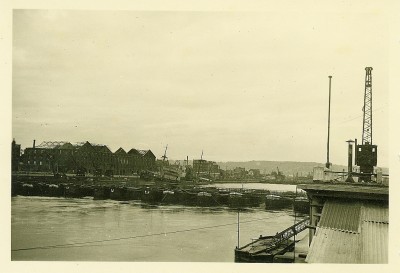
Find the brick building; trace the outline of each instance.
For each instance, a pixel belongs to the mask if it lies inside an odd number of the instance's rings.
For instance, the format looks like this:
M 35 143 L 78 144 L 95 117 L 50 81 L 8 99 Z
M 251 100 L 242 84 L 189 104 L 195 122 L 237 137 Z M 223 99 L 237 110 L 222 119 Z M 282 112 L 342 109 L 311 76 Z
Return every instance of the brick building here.
M 30 172 L 70 173 L 78 175 L 93 175 L 98 176 L 109 175 L 131 175 L 135 173 L 139 173 L 144 170 L 153 170 L 155 167 L 155 155 L 149 150 L 140 150 L 132 149 L 127 154 L 124 149 L 120 148 L 114 153 L 105 145 L 99 144 L 94 144 L 87 141 L 74 144 L 63 141 L 46 141 L 35 147 L 35 141 L 33 147 L 26 148 L 22 159 L 23 165 L 23 170 Z
M 193 172 L 194 176 L 198 176 L 214 178 L 219 178 L 220 174 L 220 170 L 219 166 L 216 162 L 212 161 L 208 161 L 203 159 L 197 159 L 193 160 Z

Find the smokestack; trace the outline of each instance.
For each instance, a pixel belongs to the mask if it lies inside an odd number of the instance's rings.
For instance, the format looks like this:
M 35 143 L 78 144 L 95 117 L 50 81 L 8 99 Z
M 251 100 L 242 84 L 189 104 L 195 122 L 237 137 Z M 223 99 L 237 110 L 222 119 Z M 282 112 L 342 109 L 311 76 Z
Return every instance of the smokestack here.
M 33 148 L 35 148 L 35 144 L 36 140 L 33 140 Z
M 358 148 L 357 139 L 355 139 L 355 149 L 354 156 L 355 154 L 354 159 L 355 159 L 354 161 L 354 165 L 358 165 Z
M 352 163 L 353 151 L 353 147 L 352 143 L 354 142 L 353 140 L 349 140 L 345 142 L 349 143 L 348 144 L 348 176 L 346 180 L 346 182 L 354 182 L 353 178 L 352 177 Z

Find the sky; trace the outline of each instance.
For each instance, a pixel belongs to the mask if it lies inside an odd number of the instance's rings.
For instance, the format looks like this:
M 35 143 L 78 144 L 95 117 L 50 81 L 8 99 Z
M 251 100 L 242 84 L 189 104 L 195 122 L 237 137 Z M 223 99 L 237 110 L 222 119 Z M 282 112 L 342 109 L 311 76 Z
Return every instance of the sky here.
M 37 144 L 52 140 L 76 142 L 87 141 L 106 145 L 115 152 L 120 146 L 127 151 L 132 148 L 149 149 L 160 159 L 168 143 L 167 156 L 171 159 L 199 159 L 203 150 L 203 159 L 218 161 L 276 160 L 283 161 L 326 162 L 326 154 L 329 75 L 332 75 L 330 161 L 335 164 L 347 165 L 347 139 L 362 139 L 362 112 L 364 93 L 365 66 L 372 66 L 373 104 L 373 143 L 378 145 L 378 166 L 388 167 L 389 101 L 388 81 L 389 67 L 389 21 L 382 9 L 372 7 L 363 9 L 351 8 L 341 12 L 323 10 L 220 11 L 134 10 L 128 11 L 92 10 L 14 10 L 12 28 L 12 137 L 25 148 L 30 147 L 35 138 Z

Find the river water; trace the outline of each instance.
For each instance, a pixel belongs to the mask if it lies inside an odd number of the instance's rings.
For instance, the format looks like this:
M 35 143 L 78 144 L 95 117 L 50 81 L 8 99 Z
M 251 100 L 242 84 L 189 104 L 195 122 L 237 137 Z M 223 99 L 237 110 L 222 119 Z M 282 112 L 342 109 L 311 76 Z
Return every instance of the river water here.
M 110 200 L 95 200 L 91 198 L 77 199 L 17 196 L 12 198 L 11 240 L 11 260 L 66 261 L 129 261 L 174 262 L 234 262 L 234 250 L 238 242 L 238 211 L 226 207 L 210 208 L 175 206 L 152 206 L 140 203 L 140 201 L 122 202 Z M 239 212 L 240 242 L 241 246 L 250 242 L 252 238 L 262 235 L 274 234 L 293 224 L 295 220 L 293 212 L 289 210 L 272 212 L 262 206 Z

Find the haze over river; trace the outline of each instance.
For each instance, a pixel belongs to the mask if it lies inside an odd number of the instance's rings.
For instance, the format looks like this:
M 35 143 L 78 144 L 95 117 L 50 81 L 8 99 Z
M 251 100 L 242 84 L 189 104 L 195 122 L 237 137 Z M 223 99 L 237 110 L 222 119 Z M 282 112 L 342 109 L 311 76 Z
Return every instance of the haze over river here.
M 163 262 L 167 261 L 176 262 L 234 262 L 234 249 L 237 245 L 237 224 L 238 214 L 237 210 L 224 207 L 215 207 L 209 208 L 177 206 L 153 206 L 142 204 L 138 201 L 122 202 L 110 200 L 94 200 L 90 198 L 76 199 L 41 197 L 31 197 L 17 196 L 12 198 L 12 243 L 11 250 L 12 260 L 71 261 L 144 261 Z M 244 245 L 260 235 L 274 234 L 293 224 L 295 219 L 292 210 L 270 212 L 262 205 L 257 208 L 248 209 L 240 212 L 240 246 Z M 282 185 L 285 191 L 288 185 Z

